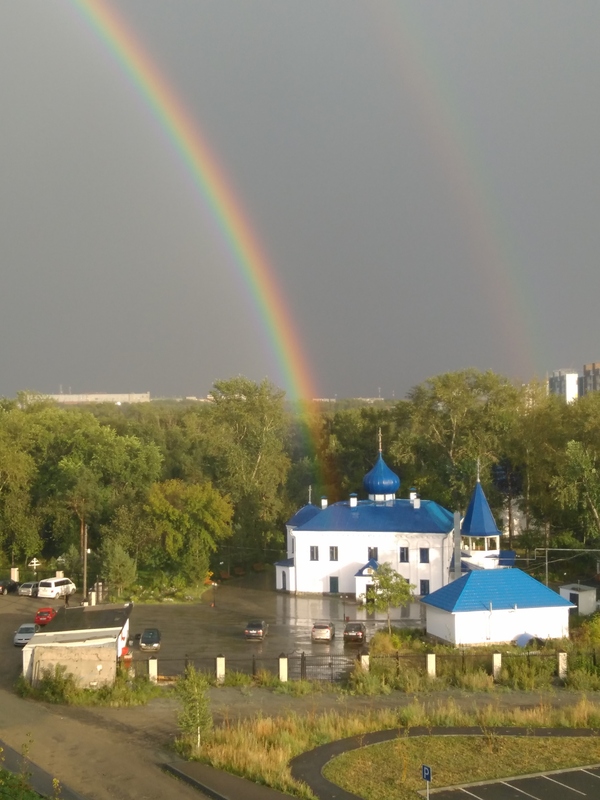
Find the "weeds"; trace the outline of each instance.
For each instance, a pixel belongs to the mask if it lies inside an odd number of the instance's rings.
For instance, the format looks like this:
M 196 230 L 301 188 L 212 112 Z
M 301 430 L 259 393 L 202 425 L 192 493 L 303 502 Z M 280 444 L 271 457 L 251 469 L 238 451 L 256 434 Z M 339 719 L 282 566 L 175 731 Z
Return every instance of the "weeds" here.
M 329 711 L 320 714 L 315 712 L 303 715 L 289 714 L 283 717 L 260 717 L 238 721 L 228 720 L 211 734 L 203 743 L 202 760 L 214 766 L 304 798 L 311 798 L 310 792 L 292 779 L 288 766 L 289 760 L 299 754 L 325 743 L 352 736 L 360 736 L 375 730 L 445 727 L 477 726 L 482 728 L 485 752 L 495 756 L 504 748 L 503 740 L 490 729 L 501 726 L 531 729 L 543 727 L 572 727 L 593 728 L 600 727 L 600 708 L 585 698 L 573 706 L 557 710 L 542 703 L 532 708 L 502 708 L 492 702 L 482 707 L 462 708 L 453 700 L 440 702 L 429 708 L 417 700 L 400 709 L 368 709 L 352 714 Z
M 113 685 L 106 684 L 97 689 L 80 688 L 72 674 L 68 673 L 65 666 L 57 665 L 53 668 L 43 669 L 40 679 L 34 687 L 21 675 L 15 684 L 16 691 L 20 696 L 55 704 L 79 706 L 94 706 L 127 707 L 146 704 L 151 699 L 163 691 L 157 686 L 149 682 L 147 678 L 138 676 L 132 678 L 124 671 L 119 671 Z

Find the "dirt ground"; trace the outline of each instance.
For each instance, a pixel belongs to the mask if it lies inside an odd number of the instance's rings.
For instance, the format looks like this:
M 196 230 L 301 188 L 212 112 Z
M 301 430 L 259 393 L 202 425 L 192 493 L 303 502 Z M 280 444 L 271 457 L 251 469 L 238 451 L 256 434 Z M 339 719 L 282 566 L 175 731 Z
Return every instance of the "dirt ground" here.
M 174 758 L 171 747 L 177 732 L 175 699 L 169 690 L 146 706 L 129 709 L 56 707 L 18 698 L 12 690 L 21 666 L 21 650 L 12 646 L 12 633 L 23 622 L 28 620 L 39 604 L 37 600 L 10 596 L 0 597 L 0 739 L 19 751 L 26 745 L 28 758 L 90 800 L 162 800 L 166 797 L 197 800 L 201 794 L 162 772 L 159 765 Z M 186 607 L 160 607 L 144 606 L 134 609 L 132 631 L 159 617 L 164 640 L 172 639 L 173 647 L 188 648 L 189 619 L 196 616 L 200 638 L 193 646 L 202 651 L 202 630 L 222 626 L 227 619 L 230 629 L 221 633 L 242 649 L 247 645 L 239 635 L 239 619 L 244 621 L 251 605 L 253 614 L 278 601 L 275 594 L 240 583 L 237 591 L 232 587 L 221 595 L 222 606 L 212 610 L 209 603 Z M 258 715 L 277 716 L 293 710 L 300 714 L 334 708 L 340 712 L 380 707 L 388 708 L 407 704 L 415 698 L 397 693 L 380 697 L 351 697 L 333 692 L 296 698 L 260 689 L 221 687 L 210 691 L 215 722 Z M 452 697 L 461 706 L 472 708 L 475 704 L 492 703 L 504 706 L 573 705 L 581 695 L 557 690 L 549 694 L 502 692 L 492 695 L 471 695 L 459 692 L 430 694 L 418 698 L 430 706 Z M 289 625 L 299 631 L 295 635 L 304 639 L 309 617 L 323 612 L 322 607 L 312 606 L 304 617 L 290 620 Z M 278 641 L 270 646 L 280 652 Z M 330 616 L 336 610 L 324 609 Z

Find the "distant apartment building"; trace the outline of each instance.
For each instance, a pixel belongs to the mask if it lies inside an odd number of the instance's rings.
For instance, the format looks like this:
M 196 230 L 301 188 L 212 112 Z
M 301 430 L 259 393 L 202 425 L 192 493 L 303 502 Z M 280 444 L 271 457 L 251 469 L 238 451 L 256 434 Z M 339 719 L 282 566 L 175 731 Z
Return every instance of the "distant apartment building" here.
M 583 376 L 582 380 L 583 390 L 583 394 L 600 390 L 600 362 L 592 362 L 594 363 L 585 364 L 583 368 Z
M 580 395 L 579 386 L 579 377 L 576 371 L 566 370 L 556 370 L 551 373 L 548 378 L 548 389 L 549 393 L 562 397 L 567 402 L 572 402 Z

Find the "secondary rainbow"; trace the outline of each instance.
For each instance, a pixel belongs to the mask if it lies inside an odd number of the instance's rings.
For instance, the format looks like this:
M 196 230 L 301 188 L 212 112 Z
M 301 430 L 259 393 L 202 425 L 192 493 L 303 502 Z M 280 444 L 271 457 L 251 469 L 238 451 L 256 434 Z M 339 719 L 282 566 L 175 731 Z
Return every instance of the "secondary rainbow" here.
M 71 0 L 72 4 L 106 46 L 151 109 L 154 115 L 173 143 L 209 210 L 244 282 L 251 295 L 277 363 L 285 390 L 291 400 L 309 400 L 316 396 L 309 366 L 293 321 L 292 315 L 274 271 L 214 153 L 210 148 L 197 123 L 186 110 L 174 90 L 137 40 L 120 15 L 104 0 Z

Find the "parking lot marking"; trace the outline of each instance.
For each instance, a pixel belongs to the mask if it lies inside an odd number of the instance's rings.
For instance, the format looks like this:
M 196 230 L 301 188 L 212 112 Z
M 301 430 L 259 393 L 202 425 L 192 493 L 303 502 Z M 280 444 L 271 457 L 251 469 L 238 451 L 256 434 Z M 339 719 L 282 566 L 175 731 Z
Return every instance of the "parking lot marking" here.
M 481 798 L 481 796 L 475 794 L 462 787 L 459 789 L 466 794 L 467 794 L 477 799 L 478 800 L 483 800 L 483 798 Z
M 502 784 L 533 799 L 534 800 L 542 800 L 544 799 L 534 795 L 527 792 L 512 784 L 505 781 L 500 781 Z
M 586 793 L 569 786 L 568 785 L 549 777 L 548 775 L 544 775 L 543 777 L 547 780 L 557 784 L 574 792 L 583 796 L 588 796 Z
M 600 775 L 597 774 L 586 769 L 581 770 L 581 771 L 596 778 L 600 780 Z

